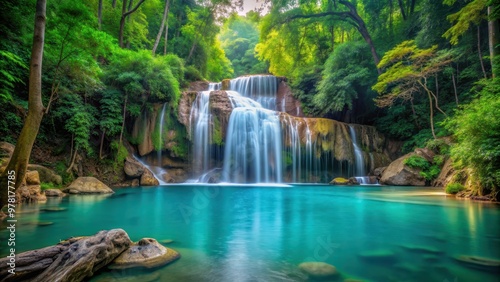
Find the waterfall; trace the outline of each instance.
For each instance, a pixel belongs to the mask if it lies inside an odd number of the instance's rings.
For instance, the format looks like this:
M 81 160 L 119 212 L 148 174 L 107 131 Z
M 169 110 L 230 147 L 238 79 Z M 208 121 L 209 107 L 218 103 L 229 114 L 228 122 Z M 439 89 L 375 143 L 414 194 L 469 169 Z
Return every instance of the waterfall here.
M 264 108 L 272 110 L 277 110 L 276 105 L 276 95 L 278 87 L 278 78 L 274 76 L 270 75 L 257 75 L 255 76 L 246 76 L 237 78 L 230 81 L 229 90 L 235 91 L 243 96 L 250 98 L 254 100 L 258 103 Z
M 349 125 L 352 142 L 354 150 L 354 158 L 355 156 L 354 169 L 355 167 L 354 174 L 356 176 L 366 176 L 363 152 L 359 147 L 358 142 L 356 135 L 355 128 L 351 125 Z
M 159 126 L 158 141 L 159 147 L 157 150 L 158 166 L 161 167 L 162 167 L 162 155 L 164 142 L 163 141 L 163 127 L 164 121 L 165 111 L 167 104 L 168 103 L 164 103 L 161 112 L 159 122 Z
M 259 183 L 260 182 L 282 182 L 282 158 L 281 125 L 277 113 L 273 111 L 266 109 L 259 103 L 241 95 L 237 92 L 228 92 L 233 108 L 234 108 L 230 116 L 227 132 L 226 143 L 224 158 L 223 177 L 224 181 L 231 182 Z
M 149 165 L 144 161 L 140 158 L 134 155 L 132 155 L 135 160 L 136 160 L 140 163 L 153 174 L 153 175 L 158 181 L 160 185 L 167 185 L 168 183 L 163 180 L 163 174 L 167 171 L 160 166 L 151 166 Z

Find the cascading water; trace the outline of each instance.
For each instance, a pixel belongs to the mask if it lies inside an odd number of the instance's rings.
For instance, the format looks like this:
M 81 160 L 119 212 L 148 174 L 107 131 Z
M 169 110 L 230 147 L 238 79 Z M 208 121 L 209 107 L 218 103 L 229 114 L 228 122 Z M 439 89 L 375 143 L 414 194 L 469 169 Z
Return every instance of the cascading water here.
M 167 105 L 167 103 L 164 103 L 162 108 L 159 121 L 159 126 L 158 141 L 159 147 L 157 151 L 158 164 L 161 168 L 162 164 L 162 160 L 163 144 L 164 144 L 163 139 L 163 127 L 165 114 L 165 110 Z
M 282 183 L 282 156 L 281 125 L 277 113 L 273 111 L 266 109 L 256 102 L 246 97 L 240 95 L 235 91 L 229 91 L 229 96 L 234 109 L 231 114 L 227 131 L 225 154 L 224 155 L 223 180 L 229 182 L 243 182 L 247 183 L 272 182 Z M 257 92 L 253 95 L 259 95 Z
M 349 124 L 350 134 L 352 139 L 352 143 L 354 150 L 354 155 L 355 159 L 354 166 L 354 175 L 357 176 L 366 176 L 363 152 L 359 147 L 358 142 L 355 130 L 353 126 Z
M 220 175 L 220 181 L 247 183 L 272 182 L 323 182 L 331 180 L 333 176 L 366 176 L 363 151 L 359 147 L 354 127 L 339 123 L 335 123 L 331 120 L 311 119 L 296 117 L 284 113 L 285 99 L 281 98 L 278 110 L 276 100 L 279 83 L 278 77 L 268 75 L 242 77 L 230 80 L 226 91 L 216 95 L 227 95 L 231 104 L 232 110 L 225 133 L 224 152 L 214 153 L 214 149 L 221 150 L 223 146 L 211 144 L 214 133 L 214 119 L 210 107 L 210 96 L 212 91 L 224 88 L 222 83 L 210 83 L 207 91 L 199 92 L 191 108 L 190 122 L 193 145 L 193 166 L 199 182 L 209 182 L 214 174 Z M 349 142 L 344 136 L 339 140 L 343 134 L 351 135 L 352 147 L 348 146 Z M 352 154 L 344 152 L 350 147 L 354 149 Z M 220 167 L 221 155 L 223 155 L 222 169 Z M 371 160 L 370 167 L 374 166 L 375 161 Z

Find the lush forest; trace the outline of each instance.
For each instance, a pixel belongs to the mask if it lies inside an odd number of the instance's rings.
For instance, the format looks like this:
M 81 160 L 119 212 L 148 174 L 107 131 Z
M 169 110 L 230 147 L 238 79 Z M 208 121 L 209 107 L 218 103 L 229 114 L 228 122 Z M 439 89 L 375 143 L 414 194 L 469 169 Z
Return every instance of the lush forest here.
M 500 0 L 322 0 L 318 1 L 268 0 L 262 3 L 262 9 L 241 15 L 243 1 L 221 0 L 122 0 L 100 0 L 78 1 L 47 1 L 45 39 L 42 69 L 42 88 L 43 116 L 33 152 L 42 152 L 45 147 L 55 148 L 55 156 L 45 159 L 68 182 L 72 180 L 75 160 L 80 157 L 118 170 L 127 154 L 123 140 L 134 143 L 128 133 L 133 119 L 156 103 L 168 103 L 172 126 L 176 127 L 175 111 L 182 90 L 195 80 L 217 81 L 241 75 L 267 73 L 286 77 L 307 116 L 331 118 L 346 122 L 373 125 L 388 137 L 404 142 L 403 153 L 424 146 L 438 148 L 451 156 L 457 169 L 467 169 L 475 188 L 482 194 L 496 193 L 500 185 L 500 56 L 500 34 L 499 30 Z M 35 0 L 1 0 L 0 77 L 1 140 L 15 144 L 28 112 L 29 64 L 33 41 Z M 187 154 L 189 150 L 182 146 L 176 149 L 179 156 Z M 187 134 L 177 134 L 182 144 Z

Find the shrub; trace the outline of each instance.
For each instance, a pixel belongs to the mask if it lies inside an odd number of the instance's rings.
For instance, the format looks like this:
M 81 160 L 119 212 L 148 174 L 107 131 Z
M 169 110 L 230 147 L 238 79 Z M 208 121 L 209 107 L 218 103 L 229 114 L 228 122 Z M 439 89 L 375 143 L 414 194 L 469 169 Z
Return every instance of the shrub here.
M 204 79 L 199 70 L 198 70 L 193 66 L 189 66 L 185 68 L 185 79 L 188 81 L 197 81 L 204 80 Z
M 430 139 L 430 140 L 426 142 L 425 147 L 434 151 L 439 154 L 449 154 L 450 145 L 449 145 L 442 139 Z
M 430 165 L 428 161 L 424 158 L 420 156 L 416 155 L 413 155 L 403 161 L 404 164 L 410 167 L 415 168 L 419 168 L 424 170 L 430 167 Z
M 446 187 L 445 191 L 449 194 L 456 194 L 461 191 L 465 189 L 465 188 L 462 184 L 458 183 L 449 183 Z

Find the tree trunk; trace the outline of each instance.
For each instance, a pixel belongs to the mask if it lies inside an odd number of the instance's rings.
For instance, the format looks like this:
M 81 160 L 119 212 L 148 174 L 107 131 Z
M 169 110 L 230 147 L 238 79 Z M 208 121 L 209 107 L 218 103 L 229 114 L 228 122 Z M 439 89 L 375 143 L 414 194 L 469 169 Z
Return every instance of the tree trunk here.
M 103 0 L 99 0 L 98 5 L 98 29 L 101 30 L 102 20 L 102 14 Z
M 398 2 L 400 9 L 403 19 L 404 20 L 406 20 L 406 15 L 404 5 L 402 1 L 403 0 L 398 0 Z
M 128 0 L 123 0 L 122 9 L 122 13 L 120 21 L 119 34 L 119 47 L 124 48 L 123 38 L 124 32 L 125 23 L 128 16 L 137 10 L 142 4 L 146 0 L 141 0 L 131 9 L 127 10 L 128 3 L 131 4 L 131 2 L 126 1 Z
M 103 130 L 101 137 L 100 145 L 99 156 L 100 159 L 103 159 L 102 150 L 103 152 L 103 146 L 105 134 L 106 130 Z
M 479 60 L 480 62 L 482 71 L 485 79 L 487 79 L 487 75 L 485 69 L 483 60 L 482 56 L 481 45 L 480 28 L 480 27 L 481 26 L 477 25 L 477 44 Z
M 115 8 L 116 6 L 116 0 L 113 0 L 112 3 L 112 8 Z M 125 1 L 126 0 L 124 0 L 124 1 Z
M 74 165 L 76 158 L 78 150 L 78 148 L 76 147 L 72 157 L 71 162 L 69 166 L 66 171 L 66 173 L 69 173 L 72 169 Z
M 32 51 L 30 65 L 29 87 L 28 108 L 28 114 L 18 139 L 12 156 L 6 168 L 1 177 L 0 196 L 0 208 L 7 204 L 8 196 L 8 172 L 15 171 L 16 177 L 14 188 L 18 189 L 24 179 L 32 148 L 36 138 L 44 112 L 44 108 L 41 95 L 42 62 L 44 45 L 44 40 L 46 17 L 46 0 L 37 0 L 36 5 L 35 24 Z
M 492 69 L 492 78 L 496 77 L 497 73 L 495 73 L 499 71 L 498 68 L 495 64 L 495 57 L 498 55 L 500 47 L 499 48 L 500 40 L 500 33 L 499 28 L 498 19 L 492 19 L 488 21 L 489 44 L 490 58 Z M 488 9 L 488 16 L 492 16 L 491 15 L 493 11 L 493 7 L 492 6 L 488 6 L 487 11 Z
M 457 90 L 456 82 L 454 73 L 454 69 L 452 72 L 452 80 L 454 91 L 455 99 L 457 107 L 459 104 Z
M 122 144 L 123 134 L 124 130 L 126 114 L 126 109 L 127 105 L 128 95 L 125 96 L 125 97 L 123 109 L 123 113 L 122 126 L 120 134 L 119 143 L 121 147 Z
M 165 1 L 165 6 L 162 20 L 159 31 L 156 38 L 152 51 L 153 55 L 155 55 L 157 47 L 158 47 L 162 35 L 166 20 L 168 16 L 169 4 L 170 1 L 168 0 Z
M 167 14 L 167 19 L 165 27 L 165 31 L 164 48 L 164 52 L 163 52 L 165 56 L 167 54 L 167 50 L 168 36 L 168 26 L 169 28 L 168 20 L 168 12 Z
M 430 111 L 430 123 L 432 134 L 435 140 L 436 139 L 437 139 L 435 132 L 433 121 L 433 106 L 431 94 L 428 92 L 427 91 L 429 101 Z

